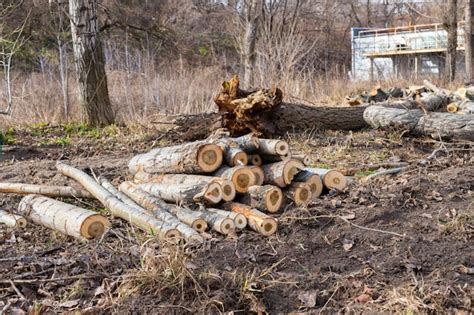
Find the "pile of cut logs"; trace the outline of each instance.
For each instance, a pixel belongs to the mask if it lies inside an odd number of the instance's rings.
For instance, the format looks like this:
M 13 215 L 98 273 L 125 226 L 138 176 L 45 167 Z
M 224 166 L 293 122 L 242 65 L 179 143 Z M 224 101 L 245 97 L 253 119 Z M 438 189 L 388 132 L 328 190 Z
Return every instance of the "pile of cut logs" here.
M 94 198 L 100 201 L 113 217 L 118 217 L 128 222 L 133 226 L 166 240 L 184 239 L 189 242 L 203 242 L 208 228 L 225 235 L 244 229 L 247 225 L 253 230 L 265 236 L 272 235 L 277 229 L 277 213 L 286 205 L 305 206 L 324 192 L 332 189 L 345 190 L 348 180 L 337 170 L 309 168 L 310 157 L 292 152 L 287 142 L 273 139 L 260 139 L 253 134 L 233 138 L 222 134 L 213 136 L 205 140 L 154 149 L 132 158 L 128 165 L 133 180 L 122 182 L 117 188 L 105 178 L 93 178 L 81 170 L 60 162 L 56 166 L 62 174 L 75 180 L 83 186 L 82 190 L 69 187 L 0 183 L 0 193 L 11 193 L 28 194 L 21 201 L 16 213 L 0 212 L 0 222 L 14 227 L 25 227 L 26 219 L 80 239 L 90 239 L 101 235 L 112 225 L 104 215 L 53 199 L 54 197 Z

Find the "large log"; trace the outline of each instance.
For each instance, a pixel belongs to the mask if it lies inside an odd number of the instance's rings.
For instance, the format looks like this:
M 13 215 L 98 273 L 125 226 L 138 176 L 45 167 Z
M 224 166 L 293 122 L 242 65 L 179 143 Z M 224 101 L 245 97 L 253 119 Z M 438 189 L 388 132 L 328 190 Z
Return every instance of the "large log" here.
M 111 225 L 109 221 L 103 216 L 92 211 L 46 197 L 38 195 L 27 195 L 20 202 L 18 210 L 23 216 L 27 217 L 36 223 L 82 240 L 101 236 Z
M 80 198 L 93 198 L 91 194 L 87 191 L 66 186 L 60 186 L 38 185 L 33 184 L 13 183 L 0 183 L 0 193 L 30 194 L 37 194 L 50 197 L 57 197 Z
M 212 208 L 205 209 L 209 212 L 218 214 L 221 216 L 229 218 L 233 220 L 234 224 L 237 229 L 244 229 L 247 225 L 248 222 L 246 217 L 242 214 L 230 211 Z
M 174 184 L 182 184 L 189 185 L 187 184 L 210 183 L 214 182 L 217 183 L 221 186 L 222 190 L 222 199 L 225 201 L 230 201 L 234 199 L 236 195 L 235 187 L 231 181 L 227 179 L 219 177 L 215 177 L 202 175 L 182 174 L 152 174 L 141 172 L 134 175 L 134 182 L 138 184 L 143 183 L 151 183 Z
M 250 206 L 250 207 L 269 212 L 273 213 L 278 212 L 282 204 L 283 196 L 281 189 L 275 186 L 269 185 L 263 186 L 253 186 L 249 187 L 248 192 L 240 198 L 240 202 Z
M 27 223 L 26 219 L 22 216 L 18 215 L 2 210 L 0 210 L 0 223 L 2 223 L 10 227 L 17 228 L 25 228 L 27 224 Z
M 243 166 L 237 166 L 231 167 L 223 166 L 213 174 L 214 176 L 218 176 L 232 181 L 237 192 L 240 193 L 245 193 L 248 189 L 255 181 L 255 176 L 249 167 Z
M 163 239 L 175 239 L 180 237 L 182 235 L 176 229 L 150 215 L 143 209 L 128 205 L 121 201 L 87 174 L 80 170 L 60 162 L 56 164 L 57 169 L 64 175 L 74 179 L 77 181 L 109 210 L 113 216 L 121 218 L 126 221 L 148 233 L 155 235 Z
M 210 204 L 218 204 L 222 199 L 222 188 L 218 183 L 212 182 L 207 183 L 205 182 L 199 182 L 195 184 L 182 184 L 146 183 L 138 184 L 138 187 L 150 194 L 169 202 L 180 203 L 189 203 L 202 202 Z
M 260 233 L 265 236 L 269 236 L 275 233 L 277 229 L 277 221 L 273 218 L 263 213 L 258 210 L 243 204 L 234 202 L 230 202 L 223 205 L 225 209 L 238 213 L 242 214 L 246 217 L 248 221 L 248 225 L 255 231 Z
M 278 163 L 267 164 L 262 166 L 264 173 L 264 183 L 266 184 L 275 185 L 282 188 L 288 185 L 292 182 L 294 176 L 305 167 L 300 161 L 291 159 L 287 161 L 276 162 Z
M 474 115 L 460 115 L 452 113 L 440 113 L 434 112 L 424 115 L 422 111 L 418 110 L 408 110 L 393 108 L 389 108 L 378 106 L 371 106 L 366 109 L 364 116 L 365 120 L 374 128 L 387 127 L 394 127 L 407 129 L 416 134 L 427 135 L 437 139 L 441 138 L 448 139 L 457 139 L 474 141 Z
M 187 173 L 196 174 L 213 172 L 221 166 L 223 159 L 222 149 L 215 144 L 211 144 L 206 141 L 199 141 L 173 146 L 153 149 L 147 153 L 136 155 L 129 163 L 129 169 L 131 174 L 135 174 L 141 171 L 149 173 Z

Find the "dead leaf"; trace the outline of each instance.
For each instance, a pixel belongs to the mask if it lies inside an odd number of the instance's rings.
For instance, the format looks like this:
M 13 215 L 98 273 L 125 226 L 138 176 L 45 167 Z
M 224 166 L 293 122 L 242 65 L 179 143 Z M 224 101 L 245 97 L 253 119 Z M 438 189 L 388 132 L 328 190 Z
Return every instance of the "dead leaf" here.
M 358 296 L 354 299 L 355 302 L 360 303 L 367 303 L 371 301 L 372 301 L 372 297 L 368 294 L 364 294 L 366 293 L 362 294 Z
M 316 306 L 316 303 L 318 292 L 317 290 L 313 290 L 309 291 L 305 291 L 298 294 L 298 299 L 303 303 L 305 307 L 307 307 L 311 308 Z

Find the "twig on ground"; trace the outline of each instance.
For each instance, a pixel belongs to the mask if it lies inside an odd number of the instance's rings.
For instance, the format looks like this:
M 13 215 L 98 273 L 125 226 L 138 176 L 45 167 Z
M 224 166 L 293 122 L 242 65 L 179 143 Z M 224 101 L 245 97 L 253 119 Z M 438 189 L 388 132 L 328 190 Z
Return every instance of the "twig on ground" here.
M 408 167 L 396 167 L 398 168 L 393 168 L 380 171 L 367 176 L 363 179 L 367 181 L 376 177 L 392 174 L 396 174 L 401 172 L 407 168 Z
M 9 282 L 12 287 L 16 293 L 20 298 L 22 300 L 27 300 L 26 298 L 16 286 L 15 283 L 11 280 L 9 280 Z

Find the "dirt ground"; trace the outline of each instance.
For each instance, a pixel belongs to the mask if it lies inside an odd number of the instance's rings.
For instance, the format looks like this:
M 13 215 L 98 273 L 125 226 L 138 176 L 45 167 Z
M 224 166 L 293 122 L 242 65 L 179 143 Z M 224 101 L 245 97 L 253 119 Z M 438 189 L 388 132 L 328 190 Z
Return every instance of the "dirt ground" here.
M 474 147 L 465 143 L 444 143 L 430 139 L 399 137 L 400 132 L 365 131 L 352 133 L 318 132 L 286 137 L 293 147 L 311 154 L 314 165 L 347 168 L 375 163 L 405 161 L 410 165 L 400 174 L 364 179 L 371 172 L 361 171 L 356 174 L 349 189 L 344 193 L 329 192 L 306 208 L 288 207 L 278 215 L 279 229 L 275 235 L 265 238 L 249 230 L 227 237 L 209 232 L 205 245 L 195 246 L 162 244 L 118 219 L 112 219 L 113 227 L 103 238 L 83 243 L 32 223 L 24 230 L 12 230 L 0 225 L 0 313 L 38 313 L 75 312 L 93 314 L 101 312 L 174 313 L 287 313 L 291 312 L 330 313 L 340 312 L 399 313 L 403 314 L 449 312 L 469 313 L 473 310 L 474 284 Z M 67 143 L 47 139 L 60 139 L 65 131 L 60 127 L 42 126 L 40 132 L 21 130 L 14 132 L 16 145 L 4 148 L 1 158 L 0 181 L 78 185 L 56 172 L 55 161 L 60 159 L 89 172 L 107 177 L 116 184 L 127 178 L 127 163 L 133 154 L 169 143 L 158 130 L 116 128 L 112 131 L 71 135 Z M 0 195 L 0 208 L 14 211 L 22 197 L 11 195 Z M 83 207 L 104 212 L 100 203 L 88 200 L 67 200 Z

